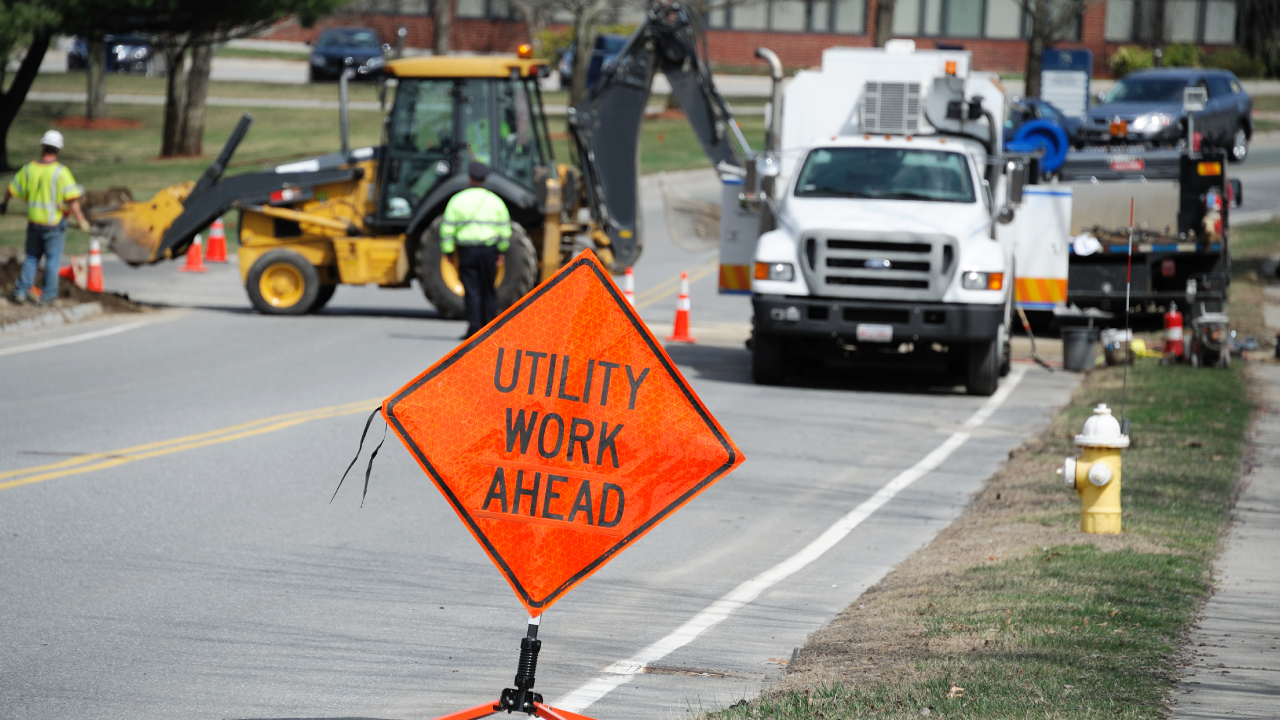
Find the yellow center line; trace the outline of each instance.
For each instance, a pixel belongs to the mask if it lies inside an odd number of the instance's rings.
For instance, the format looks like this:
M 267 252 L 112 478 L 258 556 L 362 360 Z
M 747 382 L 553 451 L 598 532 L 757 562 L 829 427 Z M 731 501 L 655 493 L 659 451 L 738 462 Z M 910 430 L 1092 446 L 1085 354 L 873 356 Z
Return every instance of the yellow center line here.
M 637 300 L 636 307 L 638 309 L 646 308 L 666 299 L 678 292 L 678 277 L 677 280 L 677 285 L 669 288 L 660 295 L 649 297 L 643 300 Z M 713 264 L 709 266 L 701 266 L 702 268 L 689 275 L 689 281 L 691 284 L 707 276 L 716 271 L 718 264 Z
M 276 431 L 316 420 L 369 412 L 382 403 L 380 398 L 278 415 L 238 424 L 212 431 L 101 453 L 94 453 L 56 463 L 1 473 L 0 478 L 23 476 L 0 484 L 0 491 L 52 479 L 102 470 L 136 461 L 223 443 Z

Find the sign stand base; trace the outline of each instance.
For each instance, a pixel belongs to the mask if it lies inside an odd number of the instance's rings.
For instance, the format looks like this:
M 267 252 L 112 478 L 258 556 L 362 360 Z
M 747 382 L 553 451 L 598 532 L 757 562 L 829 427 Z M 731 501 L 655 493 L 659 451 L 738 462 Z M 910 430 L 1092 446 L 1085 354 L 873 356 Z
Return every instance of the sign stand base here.
M 592 718 L 549 706 L 544 704 L 541 694 L 533 692 L 538 654 L 542 643 L 537 639 L 540 617 L 532 618 L 528 626 L 527 635 L 521 642 L 521 650 L 515 682 L 516 687 L 503 689 L 498 700 L 437 718 L 436 720 L 475 720 L 503 712 L 523 712 L 531 716 L 553 720 L 593 720 Z

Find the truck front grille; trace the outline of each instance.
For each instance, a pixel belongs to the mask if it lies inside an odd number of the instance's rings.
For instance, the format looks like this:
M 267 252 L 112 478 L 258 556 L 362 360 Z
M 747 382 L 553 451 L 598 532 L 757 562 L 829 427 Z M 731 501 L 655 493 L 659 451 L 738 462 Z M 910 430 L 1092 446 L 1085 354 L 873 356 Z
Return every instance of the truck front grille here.
M 918 301 L 940 300 L 955 270 L 956 242 L 951 236 L 896 233 L 851 237 L 848 232 L 833 233 L 829 237 L 819 233 L 804 241 L 807 279 L 818 294 L 834 297 Z

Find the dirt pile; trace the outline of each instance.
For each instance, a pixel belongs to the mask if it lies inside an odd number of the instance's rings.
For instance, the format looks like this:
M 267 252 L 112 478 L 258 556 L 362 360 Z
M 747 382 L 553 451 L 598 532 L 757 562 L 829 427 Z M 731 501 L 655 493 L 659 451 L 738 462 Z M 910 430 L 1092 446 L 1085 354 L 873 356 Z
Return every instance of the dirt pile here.
M 146 306 L 133 302 L 125 295 L 114 293 L 95 293 L 84 290 L 66 279 L 60 279 L 58 297 L 51 309 L 58 310 L 68 308 L 87 302 L 98 302 L 106 313 L 134 313 L 148 310 Z M 9 300 L 13 293 L 21 270 L 22 260 L 13 256 L 0 259 L 0 325 L 12 323 L 36 316 L 48 311 L 47 307 L 15 304 Z M 43 279 L 38 273 L 37 282 Z

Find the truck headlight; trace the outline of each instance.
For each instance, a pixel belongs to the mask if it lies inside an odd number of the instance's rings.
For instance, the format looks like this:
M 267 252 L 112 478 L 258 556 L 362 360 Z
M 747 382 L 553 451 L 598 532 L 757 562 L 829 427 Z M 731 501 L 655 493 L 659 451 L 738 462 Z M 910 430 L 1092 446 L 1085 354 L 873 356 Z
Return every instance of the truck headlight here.
M 794 268 L 792 264 L 788 263 L 772 263 L 756 262 L 754 270 L 754 278 L 758 280 L 791 281 L 794 279 Z
M 311 65 L 318 67 L 323 67 L 325 64 L 325 60 L 322 56 L 318 55 L 312 55 L 310 58 Z
M 999 290 L 1003 288 L 1003 273 L 992 273 L 972 271 L 963 272 L 962 279 L 962 288 L 970 290 Z
M 1156 133 L 1172 124 L 1173 118 L 1166 114 L 1162 113 L 1149 113 L 1138 117 L 1132 122 L 1131 127 L 1135 130 L 1150 134 Z

